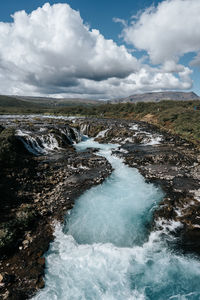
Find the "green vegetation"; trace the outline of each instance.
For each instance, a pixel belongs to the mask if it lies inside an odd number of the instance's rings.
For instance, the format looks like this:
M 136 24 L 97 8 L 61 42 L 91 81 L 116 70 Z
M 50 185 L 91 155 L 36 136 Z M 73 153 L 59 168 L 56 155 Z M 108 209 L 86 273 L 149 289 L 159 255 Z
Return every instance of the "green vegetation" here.
M 10 107 L 11 109 L 11 107 L 20 108 L 36 108 L 36 105 L 34 103 L 21 100 L 18 99 L 14 97 L 4 96 L 0 95 L 0 106 L 1 108 L 6 107 L 6 108 Z
M 14 136 L 14 130 L 11 128 L 3 129 L 1 126 L 0 131 L 0 167 L 2 167 L 2 163 L 4 165 L 9 163 L 10 164 L 14 161 L 16 160 L 15 139 L 16 140 Z
M 37 216 L 36 210 L 35 209 L 32 205 L 28 204 L 22 204 L 22 205 L 18 207 L 16 214 L 9 221 L 1 223 L 0 226 L 0 256 L 5 250 L 9 251 L 13 249 L 14 246 L 15 248 L 23 237 L 23 232 L 31 227 L 35 221 Z
M 101 101 L 99 102 L 94 100 L 84 99 L 78 99 L 80 98 L 74 99 L 55 99 L 51 98 L 23 97 L 19 98 L 21 97 L 8 96 L 0 95 L 0 114 L 5 114 L 9 113 L 12 114 L 16 114 L 20 113 L 21 114 L 40 113 L 44 113 L 44 112 L 52 109 L 57 108 L 60 110 L 60 108 L 79 106 L 90 107 L 95 105 L 99 105 L 103 102 Z
M 200 144 L 200 110 L 195 110 L 194 107 L 200 107 L 200 100 L 186 101 L 170 101 L 170 100 L 158 102 L 119 103 L 117 104 L 113 104 L 109 103 L 97 105 L 77 102 L 75 106 L 69 101 L 67 106 L 66 101 L 64 105 L 48 106 L 41 105 L 41 100 L 38 105 L 36 102 L 26 101 L 16 99 L 11 101 L 9 97 L 1 96 L 0 99 L 0 114 L 45 114 L 86 116 L 93 117 L 118 118 L 132 120 L 142 120 L 154 124 L 159 127 L 166 130 L 179 135 L 197 144 Z M 3 97 L 5 98 L 2 102 Z
M 132 119 L 145 121 L 153 124 L 161 128 L 171 132 L 177 134 L 190 141 L 192 141 L 197 144 L 200 144 L 200 110 L 195 110 L 194 108 L 195 106 L 200 107 L 200 101 L 162 101 L 158 103 L 145 103 L 141 102 L 136 104 L 129 103 L 116 105 L 113 112 L 112 111 L 108 111 L 103 114 L 107 117 L 113 117 L 117 116 L 120 118 Z

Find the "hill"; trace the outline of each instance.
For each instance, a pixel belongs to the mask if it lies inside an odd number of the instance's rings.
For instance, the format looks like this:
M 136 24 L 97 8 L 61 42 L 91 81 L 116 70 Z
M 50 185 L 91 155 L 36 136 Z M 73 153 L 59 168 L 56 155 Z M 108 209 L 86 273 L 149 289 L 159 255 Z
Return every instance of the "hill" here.
M 193 92 L 150 92 L 152 93 L 135 94 L 128 97 L 114 100 L 111 101 L 111 103 L 125 103 L 130 102 L 134 103 L 141 102 L 159 102 L 165 100 L 183 101 L 194 100 L 200 100 L 200 97 L 196 94 Z
M 50 107 L 49 106 L 53 107 L 58 106 L 79 105 L 94 105 L 103 104 L 104 102 L 102 101 L 89 99 L 79 98 L 60 98 L 44 97 L 40 97 L 22 96 L 16 96 L 16 98 L 17 98 L 24 101 L 42 105 Z
M 41 97 L 19 96 L 12 96 L 0 95 L 0 114 L 13 113 L 11 114 L 20 113 L 43 113 L 47 111 L 54 110 L 54 109 L 61 110 L 68 107 L 84 107 L 97 106 L 101 104 L 104 104 L 106 102 L 100 101 L 87 99 L 75 98 L 68 98 L 60 99 L 45 97 Z
M 0 95 L 0 107 L 11 107 L 26 108 L 30 108 L 35 107 L 34 103 L 28 102 L 18 99 L 17 98 L 17 97 L 8 96 Z

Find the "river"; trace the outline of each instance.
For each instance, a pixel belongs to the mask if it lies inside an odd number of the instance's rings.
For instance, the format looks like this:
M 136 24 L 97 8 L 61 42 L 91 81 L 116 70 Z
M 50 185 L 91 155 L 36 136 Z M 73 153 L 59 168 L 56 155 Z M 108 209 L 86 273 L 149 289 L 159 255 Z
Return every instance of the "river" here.
M 162 236 L 164 232 L 158 231 L 149 231 L 153 212 L 159 202 L 163 197 L 163 192 L 152 184 L 148 184 L 136 169 L 126 166 L 120 158 L 111 155 L 112 148 L 117 148 L 117 145 L 107 144 L 99 144 L 92 139 L 88 139 L 76 145 L 77 151 L 82 151 L 88 147 L 100 148 L 98 154 L 106 157 L 114 169 L 113 173 L 100 185 L 93 187 L 76 200 L 75 206 L 66 216 L 66 221 L 64 225 L 57 224 L 55 230 L 55 238 L 46 254 L 45 288 L 32 299 L 37 300 L 126 300 L 138 300 L 142 299 L 157 300 L 173 299 L 180 300 L 191 299 L 195 300 L 200 299 L 200 261 L 191 256 L 182 255 L 174 250 L 170 250 Z M 171 224 L 173 228 L 179 224 Z

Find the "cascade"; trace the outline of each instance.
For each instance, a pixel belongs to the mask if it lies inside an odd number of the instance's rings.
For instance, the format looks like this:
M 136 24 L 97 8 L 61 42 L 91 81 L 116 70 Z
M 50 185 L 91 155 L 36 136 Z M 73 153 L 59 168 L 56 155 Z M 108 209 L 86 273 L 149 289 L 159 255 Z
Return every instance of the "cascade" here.
M 40 130 L 36 130 L 32 131 L 24 129 L 20 129 L 16 131 L 16 135 L 22 142 L 27 150 L 31 153 L 35 155 L 42 155 L 47 154 L 53 151 L 61 150 L 63 146 L 67 145 L 71 145 L 80 141 L 81 139 L 81 135 L 76 128 L 70 127 L 71 126 L 66 126 L 63 128 L 57 128 L 52 130 L 47 128 L 40 128 Z

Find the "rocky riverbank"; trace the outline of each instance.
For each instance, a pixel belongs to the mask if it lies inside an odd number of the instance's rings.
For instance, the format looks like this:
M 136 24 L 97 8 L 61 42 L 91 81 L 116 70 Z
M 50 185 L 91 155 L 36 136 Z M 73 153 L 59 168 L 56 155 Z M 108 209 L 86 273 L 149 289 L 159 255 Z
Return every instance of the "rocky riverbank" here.
M 125 163 L 132 167 L 136 167 L 145 178 L 148 181 L 161 186 L 165 192 L 165 196 L 154 215 L 153 229 L 162 230 L 164 236 L 172 243 L 172 242 L 184 252 L 191 252 L 200 254 L 200 154 L 198 149 L 191 143 L 169 133 L 161 131 L 156 127 L 144 122 L 135 122 L 111 120 L 84 120 L 85 125 L 84 130 L 91 136 L 96 136 L 96 140 L 103 143 L 117 143 L 121 146 L 112 154 L 122 157 Z
M 54 224 L 58 221 L 62 221 L 66 211 L 72 207 L 76 198 L 86 190 L 93 186 L 102 182 L 112 171 L 109 163 L 103 158 L 95 155 L 92 150 L 76 153 L 72 143 L 78 142 L 79 136 L 74 134 L 75 130 L 64 121 L 51 120 L 47 121 L 32 120 L 31 125 L 21 120 L 13 123 L 2 124 L 1 131 L 1 203 L 0 250 L 0 299 L 27 299 L 36 293 L 36 291 L 44 286 L 43 278 L 45 262 L 43 256 L 53 238 Z
M 62 221 L 66 211 L 72 207 L 76 198 L 87 189 L 103 181 L 112 171 L 110 164 L 103 158 L 95 154 L 93 149 L 77 153 L 73 144 L 80 141 L 80 133 L 87 135 L 102 143 L 117 143 L 120 147 L 112 153 L 122 158 L 130 167 L 136 167 L 147 180 L 161 186 L 165 193 L 165 197 L 154 214 L 152 229 L 160 230 L 169 242 L 184 251 L 200 254 L 200 154 L 194 145 L 178 137 L 161 131 L 156 127 L 143 122 L 133 122 L 120 120 L 102 119 L 79 119 L 67 120 L 63 118 L 43 118 L 30 116 L 23 118 L 1 120 L 0 134 L 1 146 L 0 152 L 1 174 L 1 203 L 0 252 L 1 256 L 0 265 L 0 294 L 3 299 L 26 299 L 31 297 L 36 291 L 44 286 L 43 278 L 45 262 L 43 256 L 53 238 L 54 224 L 58 221 Z

